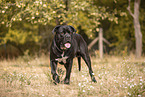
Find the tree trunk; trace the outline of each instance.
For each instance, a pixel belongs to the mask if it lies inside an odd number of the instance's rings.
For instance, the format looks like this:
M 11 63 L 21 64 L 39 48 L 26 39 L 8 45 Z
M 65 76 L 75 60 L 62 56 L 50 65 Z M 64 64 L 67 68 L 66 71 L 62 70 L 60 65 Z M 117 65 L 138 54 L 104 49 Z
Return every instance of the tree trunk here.
M 135 0 L 134 5 L 134 21 L 133 19 L 134 23 L 135 34 L 136 42 L 136 56 L 137 58 L 141 57 L 142 51 L 142 36 L 141 29 L 139 21 L 139 12 L 140 0 Z
M 140 1 L 142 0 L 135 0 L 134 3 L 134 14 L 131 12 L 130 7 L 130 1 L 132 0 L 128 0 L 129 2 L 128 8 L 127 8 L 130 14 L 133 18 L 135 32 L 136 46 L 136 57 L 139 58 L 141 57 L 142 53 L 142 34 L 140 25 L 139 20 L 139 13 Z
M 104 29 L 100 28 L 99 35 L 99 47 L 100 57 L 102 60 L 103 56 L 103 30 Z

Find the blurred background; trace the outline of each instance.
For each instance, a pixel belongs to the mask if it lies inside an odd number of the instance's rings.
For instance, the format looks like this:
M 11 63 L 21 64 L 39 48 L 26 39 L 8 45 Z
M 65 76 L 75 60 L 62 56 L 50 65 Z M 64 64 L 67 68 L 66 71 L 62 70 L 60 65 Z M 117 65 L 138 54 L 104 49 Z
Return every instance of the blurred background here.
M 29 55 L 34 55 L 49 54 L 49 49 L 54 35 L 51 32 L 53 28 L 57 25 L 65 24 L 70 25 L 77 29 L 77 33 L 81 34 L 84 38 L 88 45 L 97 37 L 99 36 L 99 29 L 102 28 L 103 30 L 103 37 L 111 43 L 109 45 L 105 43 L 103 45 L 103 50 L 105 54 L 114 55 L 128 55 L 133 54 L 139 57 L 144 56 L 145 52 L 145 27 L 142 25 L 145 25 L 145 0 L 0 0 L 0 59 L 7 58 L 12 58 L 28 54 Z M 98 49 L 99 49 L 97 41 L 89 50 L 91 55 L 95 56 L 99 54 Z

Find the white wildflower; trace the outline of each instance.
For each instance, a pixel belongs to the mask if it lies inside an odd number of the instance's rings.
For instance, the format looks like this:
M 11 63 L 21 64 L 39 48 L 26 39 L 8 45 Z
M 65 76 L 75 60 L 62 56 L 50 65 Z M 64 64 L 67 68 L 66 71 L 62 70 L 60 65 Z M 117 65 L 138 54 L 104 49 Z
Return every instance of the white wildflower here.
M 2 12 L 3 13 L 5 13 L 4 9 Z
M 8 9 L 8 6 L 6 6 L 5 9 Z
M 22 21 L 22 18 L 19 18 L 20 21 Z
M 128 91 L 128 95 L 131 96 L 131 95 Z
M 19 8 L 22 6 L 18 5 L 18 9 Z
M 34 15 L 32 18 L 33 19 L 35 19 Z
M 90 88 L 94 89 L 93 85 L 92 87 L 91 85 Z
M 84 89 L 83 92 L 86 92 Z
M 44 5 L 42 6 L 46 8 L 47 7 L 46 4 L 42 4 Z
M 81 83 L 77 84 L 80 86 L 81 86 Z
M 138 77 L 141 79 L 142 79 L 142 76 Z
M 100 77 L 100 74 L 97 75 Z
M 4 22 L 3 20 L 2 24 L 6 23 Z
M 136 86 L 136 82 L 134 85 Z
M 140 79 L 141 82 L 143 82 L 143 79 Z

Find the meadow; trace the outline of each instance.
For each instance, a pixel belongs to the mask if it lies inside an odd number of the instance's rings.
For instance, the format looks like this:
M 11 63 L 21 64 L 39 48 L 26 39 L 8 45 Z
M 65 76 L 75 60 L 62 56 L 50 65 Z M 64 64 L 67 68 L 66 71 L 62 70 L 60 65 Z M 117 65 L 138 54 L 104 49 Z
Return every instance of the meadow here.
M 97 83 L 93 83 L 90 78 L 86 64 L 85 64 L 83 60 L 81 64 L 83 70 L 79 71 L 78 68 L 77 60 L 75 57 L 74 61 L 71 76 L 71 80 L 70 85 L 67 85 L 60 83 L 57 85 L 54 84 L 51 75 L 51 70 L 50 65 L 49 56 L 45 55 L 39 56 L 33 56 L 33 57 L 25 55 L 25 56 L 20 57 L 15 59 L 4 59 L 0 61 L 0 97 L 110 97 L 145 97 L 145 57 L 139 58 L 141 59 L 136 59 L 133 55 L 131 56 L 122 57 L 110 56 L 106 55 L 103 60 L 96 57 L 91 57 L 93 71 L 97 80 Z M 59 75 L 61 80 L 63 80 L 65 75 L 65 69 L 62 65 L 58 65 L 58 69 L 57 71 Z

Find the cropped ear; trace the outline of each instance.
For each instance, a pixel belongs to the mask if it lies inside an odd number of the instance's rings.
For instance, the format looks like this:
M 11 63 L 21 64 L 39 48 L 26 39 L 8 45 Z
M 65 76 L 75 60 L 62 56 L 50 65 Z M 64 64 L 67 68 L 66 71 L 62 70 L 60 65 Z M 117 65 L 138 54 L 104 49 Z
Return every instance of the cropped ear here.
M 58 28 L 62 25 L 59 25 L 55 27 L 52 31 L 53 35 L 55 31 L 56 33 L 58 29 Z
M 74 27 L 69 25 L 72 30 L 72 31 L 76 33 L 77 31 Z

